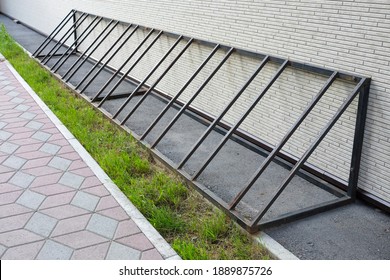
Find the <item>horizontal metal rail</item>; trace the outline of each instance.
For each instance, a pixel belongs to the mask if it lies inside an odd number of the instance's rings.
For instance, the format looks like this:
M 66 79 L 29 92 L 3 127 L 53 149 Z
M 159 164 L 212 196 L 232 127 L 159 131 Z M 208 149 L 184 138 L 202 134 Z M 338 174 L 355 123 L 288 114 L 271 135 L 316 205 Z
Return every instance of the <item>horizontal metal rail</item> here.
M 290 60 L 289 63 L 291 67 L 322 75 L 330 76 L 335 70 L 327 68 L 320 67 L 307 63 L 303 63 L 295 61 Z M 339 75 L 339 79 L 350 81 L 361 81 L 359 80 L 366 77 L 362 76 L 355 73 L 350 73 L 343 71 L 338 71 Z M 256 58 L 261 59 L 267 55 L 259 52 L 255 52 L 250 50 L 235 48 L 236 53 L 244 56 Z M 199 44 L 203 46 L 213 47 L 216 43 L 202 39 L 194 37 L 194 41 Z M 285 58 L 276 56 L 270 56 L 270 61 L 280 64 L 284 62 Z M 176 33 L 163 30 L 164 35 L 178 38 L 181 34 Z M 220 48 L 225 50 L 229 50 L 232 46 L 220 44 Z M 150 30 L 150 27 L 139 25 L 139 27 L 146 30 Z M 193 37 L 188 36 L 184 36 L 183 39 L 189 40 Z M 120 20 L 120 23 L 127 25 L 128 23 Z M 102 17 L 105 19 L 110 20 L 110 18 Z M 84 13 L 81 11 L 76 11 L 79 13 Z M 88 14 L 91 16 L 96 16 L 93 14 Z

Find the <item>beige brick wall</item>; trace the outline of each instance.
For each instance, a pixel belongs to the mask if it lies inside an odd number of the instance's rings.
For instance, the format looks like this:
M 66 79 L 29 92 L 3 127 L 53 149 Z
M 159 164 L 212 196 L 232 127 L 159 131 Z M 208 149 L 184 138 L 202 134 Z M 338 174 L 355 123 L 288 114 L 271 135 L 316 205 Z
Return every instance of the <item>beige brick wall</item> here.
M 332 1 L 318 0 L 272 1 L 192 1 L 164 0 L 149 1 L 143 0 L 79 0 L 57 1 L 39 0 L 33 1 L 11 0 L 0 0 L 2 11 L 45 32 L 49 33 L 65 14 L 72 8 L 164 30 L 304 62 L 372 77 L 371 89 L 359 187 L 390 202 L 390 143 L 390 117 L 389 102 L 390 84 L 388 76 L 390 72 L 390 56 L 388 50 L 390 46 L 390 1 L 378 0 Z M 243 124 L 242 128 L 272 144 L 277 142 L 325 81 L 326 77 L 310 74 L 288 68 L 259 105 Z M 354 103 L 310 159 L 310 162 L 343 179 L 347 179 L 350 159 L 356 107 Z M 249 76 L 259 62 L 238 55 L 234 55 L 196 101 L 193 105 L 215 115 L 226 105 L 228 101 Z M 286 146 L 284 150 L 299 156 L 354 85 L 337 81 L 299 130 Z M 174 95 L 196 67 L 207 55 L 210 49 L 194 44 L 180 62 L 160 84 L 159 89 Z M 276 69 L 273 64 L 264 69 L 225 118 L 229 122 L 233 123 Z M 141 79 L 174 41 L 163 36 L 142 63 L 134 69 L 133 75 Z M 207 67 L 183 96 L 184 101 L 204 79 L 211 68 Z M 137 32 L 137 36 L 124 48 L 122 56 L 128 55 L 135 41 L 143 38 L 143 32 Z M 224 54 L 220 51 L 209 65 L 214 66 Z M 112 65 L 118 65 L 124 59 L 117 59 Z M 104 51 L 105 45 L 95 55 Z

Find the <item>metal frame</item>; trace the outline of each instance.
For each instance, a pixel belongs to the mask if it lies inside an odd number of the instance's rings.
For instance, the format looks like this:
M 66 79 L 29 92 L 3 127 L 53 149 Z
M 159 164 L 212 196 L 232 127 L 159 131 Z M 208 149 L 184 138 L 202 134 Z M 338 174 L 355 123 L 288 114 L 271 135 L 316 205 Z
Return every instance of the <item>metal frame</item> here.
M 60 48 L 64 46 L 67 40 L 71 37 L 72 33 L 75 34 L 74 30 L 78 28 L 87 18 L 89 14 L 83 13 L 82 13 L 80 17 L 75 21 L 74 21 L 72 25 L 56 43 L 50 51 L 41 59 L 41 63 L 44 65 L 55 55 Z M 54 37 L 50 37 L 52 38 L 48 41 L 50 42 L 54 40 Z
M 165 96 L 155 88 L 159 83 L 186 52 L 193 43 L 213 48 L 212 50 L 177 93 L 168 99 L 167 104 L 141 135 L 132 134 L 142 143 L 149 147 L 153 153 L 180 174 L 206 197 L 225 211 L 241 225 L 251 232 L 255 232 L 261 229 L 321 212 L 355 201 L 361 156 L 370 82 L 368 78 L 292 61 L 277 57 L 235 48 L 164 31 L 126 23 L 111 19 L 72 10 L 37 49 L 33 56 L 39 59 L 41 54 L 73 18 L 73 24 L 49 52 L 40 60 L 45 66 L 53 57 L 58 56 L 57 52 L 74 33 L 74 41 L 50 69 L 53 73 L 57 72 L 71 55 L 76 53 L 79 57 L 61 78 L 68 83 L 87 61 L 95 61 L 94 65 L 74 88 L 81 95 L 97 78 L 101 71 L 109 71 L 112 75 L 91 99 L 84 96 L 99 109 L 108 100 L 116 98 L 124 99 L 118 110 L 112 115 L 103 110 L 105 114 L 127 130 L 126 123 L 151 93 Z M 226 143 L 230 139 L 240 137 L 240 126 L 247 117 L 267 93 L 287 67 L 303 70 L 327 76 L 327 81 L 279 143 L 274 147 L 268 147 L 269 153 L 267 157 L 232 200 L 228 204 L 198 181 L 198 178 Z M 331 178 L 326 189 L 337 197 L 333 200 L 285 214 L 271 220 L 263 221 L 264 216 L 296 175 L 307 167 L 307 160 L 339 119 L 351 103 L 358 96 L 358 105 L 349 179 L 344 190 L 333 187 Z M 190 111 L 200 113 L 190 106 L 233 53 L 259 60 L 259 65 L 218 116 L 211 118 L 207 128 L 183 158 L 178 165 L 174 163 L 158 151 L 157 146 L 181 116 Z M 250 220 L 242 216 L 236 208 L 257 180 L 261 179 L 261 175 L 274 160 L 283 160 L 282 148 L 294 134 L 336 79 L 354 81 L 357 85 L 303 155 L 295 160 L 288 175 L 263 208 Z M 279 67 L 272 77 L 236 122 L 230 126 L 223 123 L 222 119 L 268 63 L 278 63 Z M 141 82 L 130 75 L 131 72 L 149 52 L 162 35 L 177 38 Z M 191 176 L 183 170 L 183 167 L 209 135 L 213 131 L 221 127 L 227 130 L 217 146 L 207 157 L 199 169 Z M 226 53 L 186 103 L 178 101 L 181 95 L 210 61 L 218 51 Z M 149 32 L 135 47 L 118 69 L 113 69 L 109 64 L 118 54 L 122 48 L 140 28 Z M 170 108 L 175 106 L 180 108 L 163 130 L 151 143 L 145 141 L 146 136 L 151 132 Z M 118 25 L 127 25 L 124 31 L 98 60 L 91 58 L 94 53 Z M 147 84 L 149 79 L 182 41 L 187 41 L 151 86 Z M 92 40 L 83 53 L 78 52 L 78 46 L 81 45 L 103 19 L 109 21 L 103 31 Z M 114 95 L 115 90 L 125 81 L 135 84 L 135 88 L 129 93 Z M 119 122 L 118 117 L 128 105 L 134 96 L 143 94 L 129 112 Z M 80 35 L 77 30 L 88 17 L 94 18 Z M 103 93 L 115 78 L 120 78 L 104 96 Z M 319 173 L 314 166 L 314 174 L 308 175 L 315 178 Z M 136 58 L 125 72 L 123 71 L 134 57 Z M 97 68 L 99 68 L 91 78 L 87 80 Z M 150 40 L 153 33 L 158 33 Z M 146 45 L 145 50 L 140 49 Z

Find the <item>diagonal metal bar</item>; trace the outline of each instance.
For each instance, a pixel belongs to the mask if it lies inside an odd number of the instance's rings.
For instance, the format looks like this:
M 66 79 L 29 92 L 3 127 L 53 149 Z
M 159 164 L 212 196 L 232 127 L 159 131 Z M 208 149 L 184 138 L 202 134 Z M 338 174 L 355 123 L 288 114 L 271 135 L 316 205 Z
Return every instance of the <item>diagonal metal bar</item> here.
M 220 47 L 218 43 L 211 52 L 206 58 L 192 75 L 187 81 L 185 84 L 179 91 L 170 101 L 159 114 L 149 126 L 139 139 L 143 140 L 147 135 L 159 121 L 168 110 L 180 96 L 196 77 L 199 73 L 214 55 Z
M 163 33 L 163 31 L 159 31 L 159 32 L 153 40 L 149 45 L 141 54 L 131 66 L 122 76 L 111 89 L 106 95 L 103 99 L 98 105 L 98 107 L 101 107 L 106 100 L 112 95 L 117 88 L 129 74 L 135 67 L 139 62 L 146 54 L 157 41 Z M 95 97 L 92 101 L 93 103 L 94 101 Z
M 260 213 L 258 213 L 252 222 L 250 227 L 254 227 L 263 217 L 290 182 L 305 162 L 310 156 L 325 137 L 334 125 L 342 115 L 354 99 L 361 89 L 366 82 L 366 78 L 362 78 L 358 84 L 355 87 L 352 93 L 346 99 L 332 118 L 322 130 L 316 139 L 305 153 L 299 160 L 292 169 L 289 174 L 287 178 L 284 180 L 270 200 Z
M 88 27 L 82 32 L 79 37 L 79 40 L 73 42 L 69 47 L 67 51 L 74 47 L 78 44 L 79 45 L 83 43 L 89 36 L 103 19 L 102 17 L 97 17 L 96 19 L 95 17 Z M 62 56 L 60 58 L 51 68 L 51 69 L 55 74 L 69 58 L 72 54 L 72 52 L 68 52 L 70 53 L 62 60 L 63 56 L 65 56 L 65 54 Z M 91 25 L 94 24 L 93 26 Z
M 113 53 L 103 64 L 99 69 L 94 75 L 81 90 L 81 94 L 88 87 L 101 72 L 116 55 L 132 36 L 135 33 L 139 26 L 137 26 L 139 25 L 135 26 L 133 30 L 125 39 Z M 76 87 L 75 89 L 78 89 L 85 81 L 91 74 L 102 62 L 105 58 L 114 48 L 117 45 L 127 32 L 132 26 L 132 24 L 131 23 L 117 40 L 109 49 L 97 63 L 93 66 L 79 83 Z
M 185 46 L 165 70 L 154 83 L 140 99 L 131 110 L 127 115 L 121 122 L 122 126 L 125 123 L 141 104 L 145 100 L 148 95 L 155 87 L 168 72 L 173 66 L 177 61 L 184 53 L 192 43 L 193 39 L 191 38 Z M 122 105 L 114 115 L 113 118 L 116 118 L 119 114 L 125 107 L 131 99 L 136 92 L 140 89 L 153 74 L 158 68 L 165 60 L 173 50 L 179 43 L 182 40 L 183 36 L 179 36 L 179 37 L 176 41 L 149 73 L 133 92 Z
M 152 47 L 157 41 L 163 33 L 161 30 L 149 45 L 136 60 L 121 78 L 116 83 L 107 94 L 107 95 L 103 97 L 102 101 L 99 103 L 98 107 L 101 107 L 106 100 L 111 96 L 118 87 L 130 73 L 134 68 L 141 60 Z M 136 88 L 137 90 L 141 88 L 141 82 Z M 92 99 L 92 103 L 93 102 L 97 100 L 97 98 Z M 135 92 L 131 94 L 135 94 L 136 91 L 132 91 Z M 112 118 L 115 119 L 114 115 Z
M 100 95 L 114 79 L 118 75 L 119 75 L 121 71 L 133 57 L 144 44 L 148 39 L 154 31 L 156 29 L 151 29 L 149 33 L 146 36 L 140 43 L 137 47 L 130 55 L 125 61 L 116 71 L 110 78 L 102 87 L 96 94 L 92 99 L 92 102 L 96 101 L 96 100 Z
M 255 70 L 254 72 L 246 82 L 236 94 L 234 97 L 218 116 L 211 124 L 207 129 L 201 136 L 196 143 L 192 146 L 190 150 L 182 160 L 179 164 L 177 168 L 178 169 L 182 168 L 184 165 L 193 154 L 199 147 L 211 132 L 218 124 L 229 110 L 235 103 L 238 99 L 251 83 L 253 80 L 263 68 L 269 60 L 269 56 L 266 56 Z
M 191 180 L 196 180 L 200 174 L 201 174 L 211 161 L 217 154 L 223 146 L 238 128 L 241 124 L 262 98 L 273 84 L 278 78 L 290 62 L 287 59 L 279 68 L 276 73 L 269 82 L 259 95 L 248 108 L 236 123 L 228 132 L 220 142 L 215 150 L 210 155 L 202 165 L 200 169 L 192 176 Z
M 82 53 L 74 63 L 67 71 L 63 76 L 64 79 L 70 72 L 69 78 L 68 76 L 65 80 L 65 82 L 68 82 L 74 75 L 84 64 L 105 40 L 111 33 L 116 27 L 119 23 L 119 21 L 115 21 L 114 25 L 112 26 L 108 32 L 106 32 L 110 26 L 111 26 L 114 21 L 115 20 L 111 20 L 104 29 L 96 38 L 92 44 Z M 76 64 L 78 64 L 81 59 L 83 61 L 78 65 Z M 98 40 L 103 36 L 103 38 L 102 38 L 99 43 Z M 77 66 L 73 71 L 72 69 L 77 65 Z M 89 52 L 89 51 L 93 46 L 93 49 Z M 89 53 L 87 56 L 88 51 Z M 98 42 L 97 44 L 95 43 Z
M 179 111 L 166 127 L 164 128 L 163 132 L 162 132 L 151 146 L 151 148 L 154 148 L 161 140 L 180 117 L 184 112 L 190 105 L 195 98 L 199 95 L 209 82 L 219 70 L 232 54 L 235 50 L 232 46 L 217 66 L 199 88 L 187 102 Z
M 88 15 L 87 13 L 82 13 L 81 15 L 72 25 L 67 31 L 56 43 L 49 52 L 45 55 L 41 61 L 41 62 L 44 66 L 52 57 L 52 56 L 56 54 L 58 50 L 62 47 L 71 36 L 74 29 L 76 29 L 87 19 Z
M 250 232 L 254 233 L 260 230 L 271 227 L 276 226 L 300 219 L 308 217 L 314 215 L 346 205 L 352 202 L 352 198 L 343 196 L 345 197 L 337 198 L 329 201 L 321 203 L 291 212 L 287 214 L 284 214 L 275 218 L 253 226 L 249 228 Z
M 255 174 L 251 177 L 246 185 L 240 191 L 232 201 L 229 207 L 230 210 L 236 207 L 237 205 L 253 185 L 261 175 L 266 169 L 278 153 L 288 141 L 292 136 L 301 124 L 320 100 L 332 84 L 339 74 L 335 71 L 328 79 L 327 81 L 318 93 L 304 111 L 300 116 L 293 126 L 288 131 L 283 138 L 262 163 L 260 167 L 256 170 Z
M 45 39 L 41 44 L 35 51 L 32 55 L 34 57 L 38 56 L 50 43 L 59 33 L 73 17 L 73 16 L 76 12 L 75 10 L 71 10 L 69 13 L 56 27 Z

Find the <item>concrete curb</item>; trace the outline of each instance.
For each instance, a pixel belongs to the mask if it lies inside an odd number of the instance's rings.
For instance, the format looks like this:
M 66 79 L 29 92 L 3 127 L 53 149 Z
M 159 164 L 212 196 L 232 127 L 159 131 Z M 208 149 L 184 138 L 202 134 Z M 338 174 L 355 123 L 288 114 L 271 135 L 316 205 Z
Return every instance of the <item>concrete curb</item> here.
M 167 242 L 128 199 L 108 176 L 98 164 L 66 127 L 54 114 L 40 98 L 24 80 L 8 61 L 0 54 L 0 62 L 4 62 L 15 77 L 36 102 L 78 153 L 85 162 L 91 169 L 108 190 L 130 217 L 137 225 L 140 229 L 152 243 L 155 247 L 166 260 L 181 260 L 180 256 L 177 254 Z
M 272 238 L 264 232 L 260 232 L 254 237 L 256 241 L 263 245 L 269 252 L 274 258 L 281 260 L 299 260 L 299 258 L 285 248 L 279 243 Z

